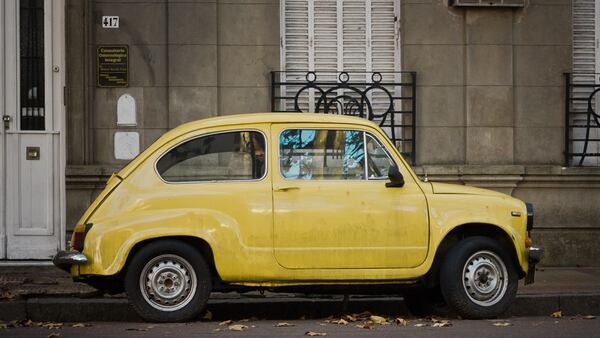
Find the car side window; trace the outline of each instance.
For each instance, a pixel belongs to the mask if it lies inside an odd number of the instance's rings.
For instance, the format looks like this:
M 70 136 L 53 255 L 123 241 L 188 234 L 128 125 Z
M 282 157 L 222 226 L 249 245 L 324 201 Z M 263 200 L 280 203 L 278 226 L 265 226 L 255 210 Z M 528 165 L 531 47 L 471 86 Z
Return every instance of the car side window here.
M 259 179 L 265 175 L 265 137 L 258 131 L 236 131 L 207 135 L 189 140 L 171 149 L 158 160 L 156 167 L 158 173 L 166 182 L 220 181 L 225 180 L 246 180 Z
M 368 170 L 368 179 L 388 179 L 388 170 L 390 166 L 394 164 L 393 160 L 391 158 L 388 153 L 382 145 L 375 139 L 371 135 L 367 134 L 366 139 L 367 156 Z
M 301 129 L 286 129 L 279 136 L 279 152 L 280 170 L 283 176 L 288 179 L 313 180 L 365 180 L 364 135 L 362 131 L 345 130 Z

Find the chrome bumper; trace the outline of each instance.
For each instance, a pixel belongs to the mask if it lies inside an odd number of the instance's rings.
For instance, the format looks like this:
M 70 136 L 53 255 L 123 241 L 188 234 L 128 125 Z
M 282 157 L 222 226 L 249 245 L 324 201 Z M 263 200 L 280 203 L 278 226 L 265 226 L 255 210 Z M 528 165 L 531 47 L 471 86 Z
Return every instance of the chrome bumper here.
M 79 252 L 75 251 L 60 251 L 53 257 L 53 264 L 59 268 L 68 272 L 70 272 L 71 265 L 80 265 L 88 263 L 87 257 L 83 254 Z
M 543 248 L 531 246 L 528 250 L 528 254 L 529 268 L 524 281 L 525 285 L 532 284 L 535 278 L 535 265 L 539 263 L 543 256 L 544 252 Z

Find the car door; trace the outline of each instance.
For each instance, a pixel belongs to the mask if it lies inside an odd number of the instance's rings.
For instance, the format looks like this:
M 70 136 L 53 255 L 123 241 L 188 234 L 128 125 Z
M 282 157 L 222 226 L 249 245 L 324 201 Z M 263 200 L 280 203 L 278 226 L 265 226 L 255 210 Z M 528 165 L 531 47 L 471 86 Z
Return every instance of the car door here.
M 417 266 L 425 260 L 428 246 L 428 218 L 426 202 L 423 192 L 397 157 L 392 159 L 389 152 L 383 148 L 382 135 L 373 129 L 327 127 L 321 124 L 306 124 L 302 125 L 274 124 L 272 128 L 273 193 L 274 229 L 274 255 L 281 266 L 292 269 L 400 268 Z M 398 163 L 407 183 L 401 188 L 386 188 L 387 170 L 391 161 Z

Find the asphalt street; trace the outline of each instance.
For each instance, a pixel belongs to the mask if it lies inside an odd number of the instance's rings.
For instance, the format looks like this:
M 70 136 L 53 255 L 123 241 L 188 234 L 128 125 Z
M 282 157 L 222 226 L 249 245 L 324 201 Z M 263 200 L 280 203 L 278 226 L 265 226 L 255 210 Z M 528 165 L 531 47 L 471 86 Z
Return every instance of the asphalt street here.
M 360 320 L 354 322 L 340 323 L 338 318 L 326 319 L 294 320 L 285 322 L 268 320 L 246 320 L 234 322 L 203 321 L 178 324 L 163 324 L 120 322 L 76 323 L 28 323 L 29 327 L 6 328 L 0 329 L 0 336 L 5 337 L 124 337 L 200 337 L 204 336 L 231 337 L 306 337 L 311 335 L 333 337 L 429 337 L 433 336 L 448 337 L 600 337 L 600 318 L 578 316 L 561 318 L 543 317 L 523 317 L 498 320 L 454 320 L 408 319 L 400 324 L 392 318 L 388 318 L 389 322 L 384 325 L 373 323 L 371 328 L 363 328 L 368 321 Z

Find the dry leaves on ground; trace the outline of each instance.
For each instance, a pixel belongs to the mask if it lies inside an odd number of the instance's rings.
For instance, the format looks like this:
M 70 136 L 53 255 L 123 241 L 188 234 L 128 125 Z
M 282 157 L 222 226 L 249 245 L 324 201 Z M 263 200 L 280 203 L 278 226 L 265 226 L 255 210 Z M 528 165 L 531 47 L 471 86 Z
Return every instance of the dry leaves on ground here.
M 359 328 L 366 329 L 373 329 L 374 325 L 374 323 L 370 321 L 368 321 L 361 324 L 356 324 L 355 326 Z
M 224 326 L 229 325 L 233 323 L 233 320 L 225 320 L 227 321 L 223 321 L 218 324 L 220 326 Z
M 5 300 L 11 300 L 17 297 L 16 296 L 16 295 L 11 292 L 7 290 L 4 290 L 0 291 L 0 299 Z
M 433 321 L 432 327 L 448 327 L 452 326 L 452 325 L 449 320 L 444 320 L 440 319 L 432 318 L 432 323 Z
M 228 326 L 228 329 L 231 331 L 243 331 L 248 329 L 248 327 L 247 325 L 239 324 L 236 324 Z
M 388 325 L 391 323 L 385 318 L 380 316 L 372 315 L 371 314 L 370 319 L 371 321 L 376 324 L 381 325 Z
M 296 325 L 286 322 L 281 322 L 274 325 L 276 327 L 292 327 Z
M 394 321 L 397 325 L 402 326 L 407 326 L 408 322 L 408 321 L 402 318 L 399 317 L 394 320 Z
M 303 335 L 310 336 L 326 336 L 327 334 L 328 333 L 322 332 L 316 332 L 312 331 L 308 331 Z
M 596 316 L 592 315 L 585 315 L 587 316 L 583 316 L 582 318 L 587 320 L 591 320 L 596 318 Z
M 338 319 L 329 319 L 325 321 L 327 323 L 339 325 L 347 325 L 349 322 L 346 320 L 342 318 Z
M 502 327 L 513 326 L 513 324 L 508 322 L 496 322 L 492 324 L 495 326 Z
M 92 326 L 90 324 L 78 323 L 75 324 L 72 324 L 71 327 L 76 328 L 80 328 Z
M 62 328 L 63 324 L 64 323 L 60 323 L 48 322 L 46 323 L 44 323 L 40 326 L 47 328 L 51 330 L 55 329 L 59 329 Z
M 555 318 L 562 318 L 562 311 L 555 311 L 557 312 L 553 312 L 550 316 L 550 317 Z

